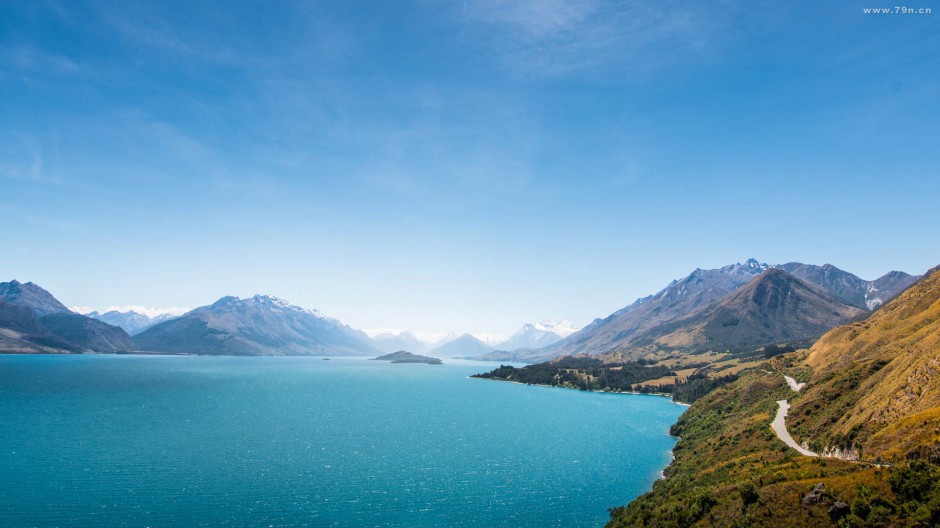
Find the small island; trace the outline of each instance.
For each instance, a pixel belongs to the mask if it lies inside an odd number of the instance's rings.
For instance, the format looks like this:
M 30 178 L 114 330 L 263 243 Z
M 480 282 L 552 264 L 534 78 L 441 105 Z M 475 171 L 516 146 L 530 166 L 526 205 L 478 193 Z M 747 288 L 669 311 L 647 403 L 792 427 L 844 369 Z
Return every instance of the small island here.
M 389 354 L 374 358 L 374 360 L 389 361 L 392 363 L 422 363 L 436 365 L 442 364 L 441 360 L 437 358 L 414 354 L 404 351 L 400 351 Z

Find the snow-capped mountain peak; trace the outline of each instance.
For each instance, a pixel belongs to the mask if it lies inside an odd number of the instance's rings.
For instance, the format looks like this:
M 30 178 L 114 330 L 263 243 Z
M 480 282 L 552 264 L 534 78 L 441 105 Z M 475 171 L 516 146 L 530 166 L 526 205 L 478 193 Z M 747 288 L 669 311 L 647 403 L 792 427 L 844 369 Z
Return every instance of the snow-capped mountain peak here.
M 292 304 L 287 301 L 274 296 L 268 295 L 257 294 L 251 297 L 243 299 L 235 296 L 227 296 L 220 299 L 211 305 L 201 309 L 208 309 L 218 311 L 241 311 L 255 309 L 262 309 L 275 311 L 301 313 L 315 317 L 333 323 L 342 324 L 334 318 L 327 316 L 318 310 L 305 308 Z
M 97 311 L 85 312 L 84 315 L 124 329 L 131 336 L 135 335 L 157 324 L 174 319 L 179 316 L 178 314 L 168 313 L 159 313 L 151 316 L 133 309 L 126 310 L 111 309 L 101 312 Z
M 557 321 L 550 318 L 537 323 L 527 323 L 507 339 L 494 345 L 497 349 L 510 351 L 525 348 L 540 348 L 550 345 L 579 330 L 571 321 Z
M 749 258 L 743 263 L 737 263 L 720 268 L 721 272 L 734 275 L 757 275 L 771 267 L 771 266 L 765 263 L 762 263 L 753 258 Z M 703 270 L 695 270 L 699 272 Z
M 523 329 L 530 326 L 537 330 L 552 332 L 561 336 L 565 337 L 579 330 L 579 327 L 569 320 L 558 321 L 551 319 L 546 319 L 538 323 L 524 325 Z

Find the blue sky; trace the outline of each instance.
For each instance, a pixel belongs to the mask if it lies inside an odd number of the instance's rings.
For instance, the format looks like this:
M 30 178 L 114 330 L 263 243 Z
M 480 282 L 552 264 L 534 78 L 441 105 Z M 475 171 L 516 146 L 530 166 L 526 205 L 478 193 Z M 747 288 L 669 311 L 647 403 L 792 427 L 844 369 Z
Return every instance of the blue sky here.
M 69 305 L 199 306 L 227 294 L 269 293 L 325 312 L 358 327 L 501 333 L 548 316 L 587 324 L 693 270 L 742 261 L 831 263 L 870 280 L 894 268 L 917 274 L 940 263 L 940 30 L 940 11 L 927 15 L 864 15 L 861 2 L 585 2 L 480 0 L 476 2 L 6 2 L 0 4 L 0 224 L 3 279 L 35 280 Z

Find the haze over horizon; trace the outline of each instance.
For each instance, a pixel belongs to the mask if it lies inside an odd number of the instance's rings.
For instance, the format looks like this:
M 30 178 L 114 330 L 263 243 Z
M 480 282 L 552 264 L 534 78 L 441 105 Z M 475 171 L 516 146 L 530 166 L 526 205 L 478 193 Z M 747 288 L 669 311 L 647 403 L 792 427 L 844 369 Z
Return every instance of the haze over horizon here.
M 321 5 L 232 2 L 224 12 L 189 3 L 51 2 L 0 5 L 0 235 L 6 246 L 2 278 L 36 282 L 69 306 L 198 307 L 226 295 L 270 294 L 329 315 L 357 328 L 503 335 L 546 317 L 585 325 L 698 269 L 745 261 L 829 263 L 870 280 L 894 269 L 917 275 L 940 263 L 939 179 L 940 61 L 935 16 L 865 16 L 856 1 L 728 4 L 712 8 L 689 1 L 648 5 L 597 1 L 579 3 L 483 1 L 462 6 L 430 1 Z

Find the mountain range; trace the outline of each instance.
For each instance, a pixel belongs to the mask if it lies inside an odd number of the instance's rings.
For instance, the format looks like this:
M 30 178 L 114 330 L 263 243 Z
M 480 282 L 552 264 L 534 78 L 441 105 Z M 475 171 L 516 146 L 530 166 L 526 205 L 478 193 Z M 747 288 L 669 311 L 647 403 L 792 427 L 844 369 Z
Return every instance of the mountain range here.
M 72 312 L 45 290 L 32 283 L 0 283 L 2 351 L 68 351 L 286 355 L 301 354 L 374 355 L 379 352 L 404 350 L 446 357 L 471 357 L 535 362 L 562 356 L 588 354 L 626 361 L 678 352 L 700 353 L 709 350 L 729 351 L 779 342 L 814 338 L 833 326 L 855 318 L 890 299 L 918 278 L 901 272 L 892 272 L 870 282 L 830 265 L 816 266 L 794 262 L 772 267 L 749 258 L 746 262 L 709 270 L 697 269 L 683 279 L 674 281 L 657 294 L 645 297 L 577 331 L 570 322 L 548 320 L 524 326 L 508 338 L 482 340 L 468 333 L 431 346 L 411 332 L 377 334 L 374 338 L 317 312 L 304 309 L 272 297 L 259 295 L 248 299 L 226 297 L 178 317 L 164 316 L 153 319 L 136 312 L 92 312 L 89 318 Z
M 170 353 L 189 353 L 213 355 L 378 355 L 379 351 L 367 335 L 319 312 L 302 308 L 272 296 L 256 295 L 245 299 L 230 296 L 222 298 L 211 305 L 197 308 L 179 317 L 153 326 L 133 338 L 136 349 L 145 352 Z
M 428 354 L 435 357 L 454 358 L 471 358 L 483 355 L 492 351 L 492 347 L 472 335 L 467 333 L 453 340 L 447 342 L 431 350 Z
M 735 350 L 736 348 L 810 339 L 821 335 L 831 328 L 864 314 L 865 310 L 842 302 L 822 289 L 798 278 L 778 268 L 769 268 L 717 303 L 693 316 L 671 325 L 665 325 L 652 329 L 644 334 L 644 339 L 634 341 L 634 348 L 647 343 L 652 349 L 682 349 L 694 352 Z
M 578 327 L 570 321 L 558 321 L 551 319 L 545 319 L 538 323 L 526 323 L 518 330 L 510 336 L 491 335 L 479 336 L 470 334 L 477 341 L 485 345 L 494 351 L 515 351 L 541 348 L 552 344 L 577 331 Z M 438 336 L 433 340 L 419 338 L 415 333 L 408 331 L 382 331 L 371 336 L 380 350 L 390 352 L 401 350 L 413 351 L 417 353 L 424 353 L 458 339 L 464 336 L 451 332 L 442 337 Z M 465 351 L 482 350 L 478 343 L 474 343 L 470 348 L 465 347 Z
M 407 331 L 397 332 L 385 331 L 372 336 L 372 339 L 379 350 L 386 353 L 392 353 L 403 350 L 411 352 L 415 354 L 423 354 L 432 348 L 427 343 L 419 339 L 413 332 Z
M 913 284 L 919 277 L 896 271 L 890 272 L 879 278 L 872 281 L 866 281 L 852 274 L 839 269 L 829 264 L 818 266 L 792 262 L 776 266 L 796 277 L 821 287 L 834 297 L 848 304 L 869 310 L 873 310 Z
M 579 330 L 571 321 L 556 321 L 549 318 L 538 323 L 527 323 L 521 328 L 505 340 L 496 342 L 492 347 L 498 350 L 512 351 L 522 349 L 536 349 L 545 347 L 555 343 Z
M 406 350 L 421 354 L 432 350 L 442 357 L 471 357 L 491 352 L 494 348 L 472 335 L 447 336 L 433 348 L 411 332 L 384 332 L 371 339 L 365 334 L 313 310 L 307 310 L 270 296 L 259 295 L 246 299 L 227 297 L 179 316 L 166 314 L 152 317 L 133 311 L 91 312 L 85 315 L 73 313 L 47 291 L 35 284 L 13 281 L 0 284 L 0 352 L 121 352 L 256 355 L 374 355 L 379 352 Z M 574 330 L 570 323 L 547 320 L 541 323 L 525 325 L 508 340 L 520 344 L 553 342 Z
M 101 313 L 94 311 L 84 314 L 88 317 L 102 321 L 111 325 L 121 327 L 131 336 L 135 335 L 157 324 L 176 318 L 176 315 L 168 314 L 160 314 L 152 317 L 132 310 L 124 312 L 112 310 L 107 312 Z
M 603 319 L 597 319 L 583 329 L 553 344 L 538 350 L 528 351 L 517 359 L 536 361 L 579 354 L 601 355 L 611 353 L 639 357 L 654 350 L 668 350 L 674 348 L 699 348 L 704 341 L 716 348 L 756 344 L 750 341 L 740 342 L 706 334 L 717 329 L 712 310 L 739 289 L 771 268 L 781 271 L 813 288 L 814 293 L 822 292 L 829 297 L 824 303 L 835 302 L 862 310 L 870 310 L 869 306 L 876 307 L 905 289 L 919 278 L 902 272 L 892 272 L 874 281 L 866 281 L 830 265 L 819 266 L 795 263 L 772 266 L 748 258 L 745 262 L 710 270 L 696 269 L 689 276 L 671 283 L 657 294 L 642 298 Z M 795 328 L 790 331 L 765 333 L 770 337 L 799 335 Z M 722 336 L 735 335 L 743 337 L 747 332 L 718 331 Z M 816 337 L 829 327 L 817 326 L 817 332 L 808 332 Z M 721 313 L 728 315 L 734 309 L 727 305 Z M 801 285 L 798 290 L 804 295 L 811 291 Z M 712 324 L 707 324 L 701 317 L 712 317 Z M 846 316 L 852 311 L 839 308 Z M 798 284 L 787 279 L 789 287 Z M 831 318 L 828 323 L 841 322 Z
M 128 334 L 120 328 L 70 311 L 46 290 L 31 282 L 23 283 L 13 280 L 0 284 L 0 353 L 67 353 L 82 352 L 115 353 L 132 351 L 134 347 Z

